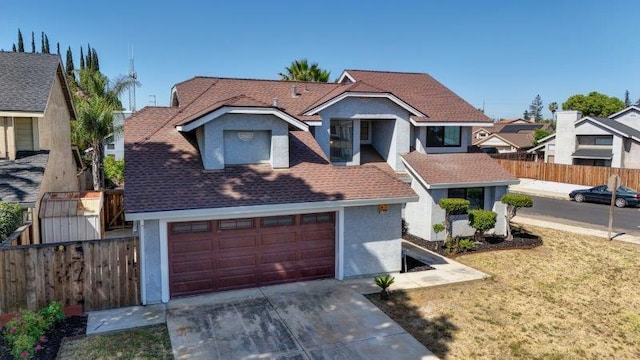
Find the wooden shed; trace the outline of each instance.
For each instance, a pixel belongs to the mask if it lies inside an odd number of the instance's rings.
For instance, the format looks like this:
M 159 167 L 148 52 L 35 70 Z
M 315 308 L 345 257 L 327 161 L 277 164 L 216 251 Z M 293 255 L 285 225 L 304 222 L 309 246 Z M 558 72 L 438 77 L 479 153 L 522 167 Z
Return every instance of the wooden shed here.
M 42 243 L 50 243 L 99 239 L 103 238 L 104 232 L 104 226 L 102 214 L 104 200 L 102 192 L 94 191 L 83 191 L 81 192 L 60 192 L 46 193 L 42 199 L 39 214 Z

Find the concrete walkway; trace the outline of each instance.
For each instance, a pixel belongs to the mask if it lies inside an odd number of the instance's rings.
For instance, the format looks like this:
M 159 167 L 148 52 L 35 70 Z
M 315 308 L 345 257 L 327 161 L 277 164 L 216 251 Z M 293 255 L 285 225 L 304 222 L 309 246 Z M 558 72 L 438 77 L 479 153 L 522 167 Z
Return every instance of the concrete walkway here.
M 154 305 L 128 307 L 99 311 L 88 312 L 87 327 L 86 331 L 87 335 L 128 329 L 138 327 L 160 324 L 165 323 L 166 319 L 166 304 L 158 304 Z
M 384 359 L 438 359 L 432 353 L 363 296 L 336 280 L 320 280 L 218 293 L 173 300 L 168 304 L 167 323 L 175 358 L 180 359 Z

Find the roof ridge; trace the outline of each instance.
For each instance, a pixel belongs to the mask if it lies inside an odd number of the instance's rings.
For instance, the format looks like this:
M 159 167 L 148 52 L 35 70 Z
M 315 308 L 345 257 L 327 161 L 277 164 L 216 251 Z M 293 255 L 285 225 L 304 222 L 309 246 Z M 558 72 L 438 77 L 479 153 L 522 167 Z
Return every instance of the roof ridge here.
M 316 84 L 339 85 L 343 85 L 338 83 L 332 82 L 303 81 L 297 80 L 268 79 L 253 78 L 231 77 L 210 76 L 202 75 L 197 75 L 182 82 L 174 84 L 174 86 L 188 82 L 197 79 L 204 79 L 227 80 L 252 81 L 272 82 L 285 83 L 295 83 Z
M 431 76 L 427 73 L 425 72 L 421 72 L 401 71 L 379 70 L 375 70 L 355 69 L 346 69 L 345 72 L 354 71 L 366 72 L 377 73 L 399 74 L 422 75 L 426 75 Z

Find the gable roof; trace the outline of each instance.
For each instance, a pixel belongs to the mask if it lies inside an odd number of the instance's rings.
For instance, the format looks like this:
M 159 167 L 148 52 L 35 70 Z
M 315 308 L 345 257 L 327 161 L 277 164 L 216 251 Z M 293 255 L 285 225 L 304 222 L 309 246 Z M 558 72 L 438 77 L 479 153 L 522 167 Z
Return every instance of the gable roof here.
M 631 138 L 637 141 L 640 141 L 640 130 L 635 129 L 629 126 L 610 118 L 606 118 L 598 117 L 587 116 L 575 122 L 576 126 L 581 123 L 587 121 L 591 121 L 601 125 L 619 134 L 625 137 Z
M 519 149 L 534 147 L 533 141 L 534 139 L 531 133 L 494 133 L 489 136 L 485 137 L 474 143 L 474 145 L 479 146 L 486 142 L 490 139 L 494 138 L 500 139 L 504 142 Z
M 386 97 L 413 114 L 411 121 L 429 123 L 454 122 L 473 123 L 491 123 L 490 119 L 450 90 L 427 74 L 349 70 L 349 74 L 355 78 L 356 82 L 343 84 L 335 83 L 301 82 L 276 80 L 240 79 L 212 77 L 196 77 L 175 85 L 172 92 L 177 96 L 180 112 L 171 121 L 176 125 L 187 123 L 224 105 L 231 99 L 241 98 L 253 105 L 260 104 L 277 108 L 281 111 L 302 121 L 316 121 L 321 119 L 313 110 L 350 96 Z
M 345 74 L 356 80 L 356 83 L 362 81 L 388 91 L 409 104 L 425 115 L 425 117 L 417 116 L 411 117 L 417 122 L 478 122 L 489 123 L 493 121 L 452 91 L 429 75 L 424 73 L 416 73 L 358 70 L 345 70 Z
M 34 206 L 40 189 L 48 159 L 48 151 L 40 151 L 38 152 L 19 152 L 14 161 L 6 160 L 0 160 L 0 201 L 5 202 L 21 203 L 24 206 Z
M 179 111 L 175 108 L 145 108 L 125 121 L 125 150 L 126 164 L 125 210 L 128 215 L 170 211 L 216 209 L 303 203 L 310 205 L 330 202 L 387 199 L 391 201 L 404 202 L 418 199 L 408 185 L 374 167 L 333 167 L 313 137 L 308 131 L 289 131 L 290 168 L 273 170 L 269 165 L 256 165 L 236 166 L 214 171 L 204 169 L 198 148 L 172 126 L 172 119 Z
M 417 176 L 419 181 L 428 189 L 462 187 L 508 185 L 519 183 L 519 180 L 512 175 L 497 162 L 485 153 L 463 153 L 441 154 L 425 154 L 415 151 L 408 154 L 402 155 L 402 159 L 412 175 Z
M 55 77 L 58 76 L 63 88 L 64 95 L 71 114 L 75 119 L 75 112 L 62 67 L 59 56 L 51 54 L 26 53 L 14 52 L 0 52 L 0 111 L 44 113 L 47 105 Z
M 620 111 L 609 116 L 609 118 L 614 119 L 627 112 L 633 110 L 640 112 L 640 106 L 634 105 L 632 105 Z

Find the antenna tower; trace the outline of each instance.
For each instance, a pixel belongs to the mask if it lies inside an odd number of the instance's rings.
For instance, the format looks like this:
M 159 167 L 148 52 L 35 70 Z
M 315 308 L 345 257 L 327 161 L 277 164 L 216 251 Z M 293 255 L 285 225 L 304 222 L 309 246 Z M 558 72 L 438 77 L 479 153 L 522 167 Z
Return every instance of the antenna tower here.
M 136 86 L 135 84 L 137 80 L 137 74 L 134 67 L 134 59 L 133 46 L 131 46 L 129 50 L 129 70 L 128 77 L 132 80 L 133 84 L 129 88 L 129 109 L 132 113 L 136 111 Z

